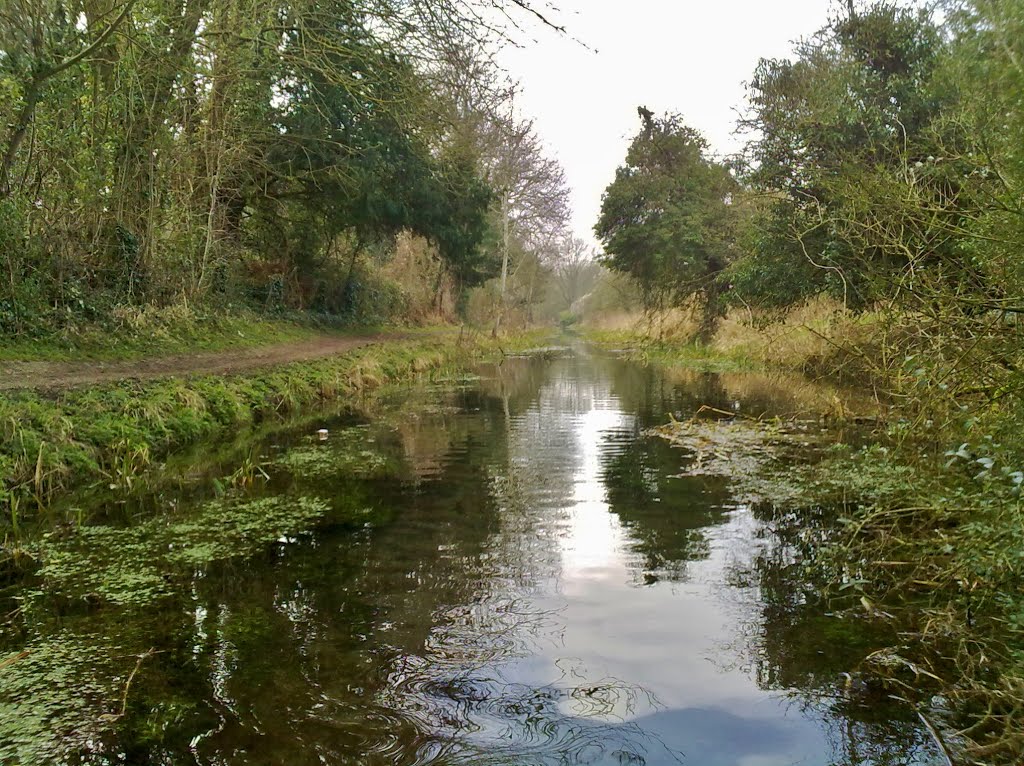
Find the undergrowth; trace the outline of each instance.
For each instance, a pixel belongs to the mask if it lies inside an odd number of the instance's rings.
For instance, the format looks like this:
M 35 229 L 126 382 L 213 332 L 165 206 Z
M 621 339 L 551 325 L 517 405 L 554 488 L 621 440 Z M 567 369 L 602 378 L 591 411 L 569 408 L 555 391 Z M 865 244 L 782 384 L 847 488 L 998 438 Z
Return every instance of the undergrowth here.
M 818 298 L 790 308 L 785 312 L 756 313 L 745 309 L 733 308 L 719 319 L 713 339 L 707 345 L 694 341 L 698 328 L 692 310 L 684 308 L 646 314 L 618 315 L 614 323 L 602 322 L 599 316 L 583 326 L 582 333 L 590 341 L 601 347 L 625 351 L 631 359 L 668 366 L 682 366 L 710 372 L 725 372 L 773 369 L 799 372 L 812 377 L 859 383 L 871 382 L 875 372 L 868 360 L 876 351 L 883 334 L 880 315 L 872 312 L 851 313 L 832 300 Z
M 910 701 L 966 764 L 1020 764 L 1024 758 L 1024 564 L 1024 510 L 1019 492 L 1024 481 L 1024 458 L 1004 424 L 1002 435 L 973 426 L 962 441 L 937 450 L 933 443 L 881 442 L 858 448 L 838 447 L 819 464 L 784 471 L 778 478 L 790 496 L 776 498 L 774 513 L 797 510 L 796 523 L 810 529 L 820 508 L 838 508 L 838 518 L 827 521 L 833 530 L 819 541 L 806 563 L 809 574 L 831 598 L 847 597 L 850 609 L 892 624 L 898 637 L 892 646 L 880 647 L 864 658 L 864 671 L 885 681 L 891 692 Z
M 802 597 L 817 600 L 831 614 L 875 622 L 889 638 L 888 643 L 864 647 L 859 663 L 850 669 L 860 685 L 906 701 L 928 724 L 954 763 L 1008 766 L 1024 762 L 1024 538 L 1024 458 L 1019 439 L 1020 413 L 995 411 L 930 428 L 897 420 L 850 443 L 818 446 L 815 459 L 786 459 L 787 436 L 772 424 L 750 420 L 673 422 L 653 432 L 699 456 L 689 470 L 705 470 L 728 476 L 735 496 L 750 504 L 757 516 L 792 543 L 791 559 L 799 564 Z M 795 445 L 806 445 L 811 434 L 797 433 L 788 439 Z

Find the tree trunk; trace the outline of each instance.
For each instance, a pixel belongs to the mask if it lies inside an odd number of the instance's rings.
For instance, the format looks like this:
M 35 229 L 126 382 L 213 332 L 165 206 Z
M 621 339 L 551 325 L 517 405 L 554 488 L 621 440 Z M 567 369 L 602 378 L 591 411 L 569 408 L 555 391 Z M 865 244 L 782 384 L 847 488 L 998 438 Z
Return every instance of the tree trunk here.
M 494 338 L 498 337 L 503 316 L 505 311 L 510 242 L 509 209 L 509 194 L 507 190 L 503 192 L 502 201 L 502 267 L 500 284 L 499 303 L 492 334 Z
M 358 258 L 364 246 L 362 237 L 358 236 L 354 244 L 343 289 L 342 295 L 346 310 L 354 307 L 354 301 L 351 294 L 353 288 L 354 274 Z
M 176 11 L 161 19 L 170 29 L 170 43 L 166 52 L 154 60 L 152 65 L 143 69 L 137 85 L 140 95 L 127 117 L 118 157 L 118 190 L 119 206 L 117 216 L 142 242 L 143 251 L 150 246 L 149 229 L 159 200 L 155 198 L 159 192 L 154 177 L 153 140 L 165 123 L 167 109 L 174 99 L 174 85 L 185 69 L 203 17 L 209 7 L 209 0 L 183 0 Z M 206 212 L 208 200 L 205 194 L 201 197 L 202 210 Z
M 718 328 L 719 321 L 722 315 L 721 287 L 716 279 L 712 279 L 704 291 L 700 320 L 696 335 L 697 342 L 706 346 L 712 343 Z
M 438 268 L 438 272 L 434 288 L 434 299 L 435 309 L 439 317 L 443 315 L 444 291 L 444 279 L 446 275 L 445 263 L 442 261 Z
M 35 74 L 26 91 L 24 104 L 12 128 L 0 166 L 0 199 L 9 196 L 11 192 L 10 176 L 19 148 L 27 133 L 33 117 L 36 106 L 41 96 L 43 79 Z

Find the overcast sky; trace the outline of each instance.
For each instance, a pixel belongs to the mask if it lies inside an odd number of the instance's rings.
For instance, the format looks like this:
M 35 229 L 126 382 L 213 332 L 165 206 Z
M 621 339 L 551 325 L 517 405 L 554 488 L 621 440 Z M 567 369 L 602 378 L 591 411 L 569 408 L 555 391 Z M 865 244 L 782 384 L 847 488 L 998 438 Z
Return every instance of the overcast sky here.
M 788 57 L 794 40 L 811 34 L 824 24 L 833 4 L 828 0 L 560 0 L 555 18 L 593 50 L 588 50 L 566 37 L 533 26 L 529 35 L 537 40 L 520 49 L 506 48 L 498 59 L 524 89 L 520 100 L 523 116 L 534 117 L 538 131 L 565 169 L 573 194 L 574 233 L 591 240 L 602 193 L 624 158 L 629 139 L 641 126 L 636 109 L 641 103 L 657 113 L 673 110 L 705 135 L 716 152 L 727 153 L 738 149 L 741 140 L 733 134 L 737 108 L 744 104 L 744 86 L 760 57 Z

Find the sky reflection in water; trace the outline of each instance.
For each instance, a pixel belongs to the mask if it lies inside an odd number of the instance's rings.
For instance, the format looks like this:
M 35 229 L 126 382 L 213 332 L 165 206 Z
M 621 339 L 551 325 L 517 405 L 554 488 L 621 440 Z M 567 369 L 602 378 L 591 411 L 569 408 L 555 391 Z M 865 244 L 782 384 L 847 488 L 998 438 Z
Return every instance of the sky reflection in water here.
M 498 563 L 487 578 L 475 618 L 464 622 L 444 612 L 437 617 L 447 625 L 429 638 L 419 675 L 434 677 L 410 706 L 430 711 L 420 719 L 432 734 L 418 754 L 420 762 L 477 763 L 700 764 L 704 766 L 767 766 L 851 764 L 930 764 L 940 762 L 912 723 L 874 730 L 829 711 L 828 701 L 761 687 L 756 670 L 761 601 L 757 587 L 728 585 L 731 571 L 744 567 L 770 543 L 749 509 L 733 505 L 722 483 L 694 477 L 673 477 L 666 469 L 686 456 L 642 435 L 646 396 L 625 404 L 615 392 L 614 362 L 578 360 L 554 362 L 530 403 L 519 412 L 504 406 L 508 451 L 503 464 L 492 466 L 499 530 L 486 543 L 483 558 Z M 474 653 L 482 632 L 504 635 L 506 651 Z M 644 518 L 658 516 L 662 528 L 642 529 Z M 610 492 L 609 482 L 625 479 L 625 486 Z M 834 694 L 841 679 L 825 679 Z

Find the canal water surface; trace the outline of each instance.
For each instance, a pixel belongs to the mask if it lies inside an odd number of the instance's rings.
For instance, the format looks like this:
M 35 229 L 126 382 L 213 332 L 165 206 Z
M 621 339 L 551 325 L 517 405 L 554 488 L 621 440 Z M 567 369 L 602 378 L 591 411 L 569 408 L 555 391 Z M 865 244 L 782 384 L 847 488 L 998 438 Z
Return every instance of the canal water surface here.
M 747 375 L 673 374 L 584 351 L 549 358 L 511 359 L 464 379 L 396 394 L 370 408 L 303 421 L 285 432 L 254 434 L 246 458 L 224 468 L 214 453 L 194 455 L 196 468 L 176 468 L 178 479 L 141 491 L 117 490 L 68 510 L 87 521 L 57 529 L 37 548 L 42 568 L 4 592 L 22 611 L 5 629 L 0 663 L 0 759 L 3 763 L 258 764 L 623 764 L 715 766 L 928 766 L 944 763 L 912 710 L 882 693 L 862 693 L 846 674 L 876 642 L 870 623 L 833 615 L 804 577 L 799 555 L 764 507 L 752 508 L 735 498 L 730 477 L 686 470 L 701 457 L 646 434 L 647 429 L 711 405 L 721 410 L 788 417 L 814 411 L 817 392 L 804 384 Z

